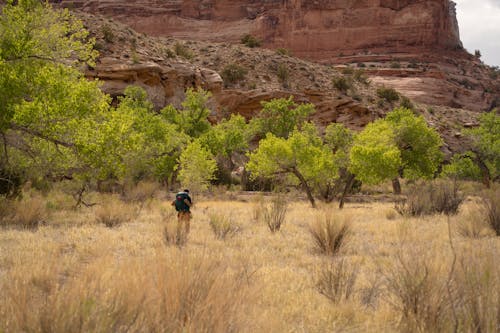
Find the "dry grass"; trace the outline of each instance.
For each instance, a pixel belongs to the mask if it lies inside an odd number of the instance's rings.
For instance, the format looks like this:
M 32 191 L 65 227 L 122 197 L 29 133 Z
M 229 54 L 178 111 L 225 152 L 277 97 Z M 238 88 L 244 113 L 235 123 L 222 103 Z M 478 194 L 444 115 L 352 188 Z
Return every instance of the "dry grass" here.
M 286 216 L 288 207 L 288 203 L 284 195 L 277 195 L 272 198 L 270 203 L 263 207 L 262 217 L 271 232 L 276 232 L 280 230 L 285 221 Z
M 176 229 L 176 215 L 168 203 L 154 199 L 136 216 L 136 204 L 127 204 L 134 218 L 117 229 L 95 222 L 95 213 L 99 207 L 66 210 L 54 208 L 47 224 L 40 225 L 35 232 L 14 228 L 0 228 L 0 332 L 112 332 L 330 332 L 334 331 L 355 332 L 438 331 L 470 331 L 494 332 L 498 324 L 500 238 L 454 238 L 457 260 L 452 271 L 453 254 L 449 244 L 447 218 L 440 215 L 430 217 L 387 219 L 386 213 L 391 203 L 347 204 L 343 212 L 351 221 L 352 234 L 340 257 L 325 257 L 311 251 L 311 237 L 308 233 L 309 225 L 331 209 L 329 204 L 313 211 L 305 201 L 293 201 L 287 206 L 285 227 L 273 235 L 264 223 L 254 223 L 253 202 L 235 196 L 239 201 L 208 201 L 213 199 L 197 199 L 188 240 L 181 246 L 165 246 L 165 227 Z M 240 228 L 237 237 L 228 237 L 222 242 L 213 237 L 209 216 L 214 213 L 230 216 Z M 99 203 L 117 199 L 108 195 L 92 195 Z M 471 202 L 466 202 L 463 209 L 475 210 Z
M 231 217 L 225 214 L 216 212 L 209 215 L 209 220 L 210 226 L 213 232 L 217 239 L 223 240 L 227 238 L 226 237 L 234 235 L 238 230 L 238 228 Z
M 500 236 L 500 187 L 495 190 L 491 190 L 483 194 L 482 197 L 483 204 L 485 208 L 486 214 L 486 220 L 491 229 L 495 232 L 496 236 Z
M 34 229 L 38 228 L 40 224 L 45 223 L 48 216 L 48 213 L 46 207 L 46 202 L 41 196 L 30 196 L 19 201 L 15 200 L 2 200 L 0 203 L 0 225 L 28 229 Z
M 339 254 L 345 247 L 352 233 L 352 224 L 349 216 L 341 215 L 339 213 L 325 212 L 318 217 L 315 222 L 310 225 L 309 230 L 316 250 L 319 253 L 332 256 Z
M 112 198 L 97 207 L 95 214 L 96 222 L 101 223 L 110 228 L 117 227 L 121 225 L 134 219 L 135 215 L 135 207 L 127 204 L 121 201 L 114 198 Z
M 480 238 L 485 237 L 490 235 L 491 233 L 489 226 L 487 222 L 486 213 L 484 206 L 476 204 L 471 204 L 457 217 L 456 222 L 456 230 L 459 235 L 463 237 L 472 238 Z

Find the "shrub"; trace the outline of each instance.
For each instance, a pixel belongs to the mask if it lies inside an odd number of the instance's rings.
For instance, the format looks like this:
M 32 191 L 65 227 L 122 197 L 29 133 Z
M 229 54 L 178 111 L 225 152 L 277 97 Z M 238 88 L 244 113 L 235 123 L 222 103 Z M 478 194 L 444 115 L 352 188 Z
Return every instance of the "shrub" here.
M 233 63 L 226 66 L 224 68 L 222 72 L 222 76 L 225 86 L 230 86 L 228 85 L 234 84 L 244 79 L 246 74 L 247 74 L 247 70 L 243 67 L 239 65 Z
M 414 109 L 414 105 L 413 104 L 409 98 L 405 96 L 401 96 L 401 104 L 400 102 L 401 107 L 403 107 L 407 109 L 413 110 Z
M 209 223 L 217 239 L 224 240 L 228 236 L 233 234 L 238 230 L 231 218 L 225 215 L 218 213 L 214 213 L 209 215 Z
M 25 229 L 35 229 L 46 220 L 47 216 L 48 216 L 45 201 L 40 197 L 29 197 L 19 201 L 4 199 L 0 200 L 0 225 L 6 226 L 17 227 Z
M 134 216 L 134 212 L 131 206 L 124 203 L 118 200 L 109 200 L 96 208 L 95 213 L 96 222 L 104 224 L 106 227 L 110 228 L 117 227 L 124 223 L 129 222 Z
M 394 102 L 398 100 L 399 100 L 399 95 L 397 91 L 395 89 L 391 88 L 382 87 L 377 89 L 377 93 L 378 97 L 379 97 L 390 103 Z
M 370 82 L 364 70 L 360 69 L 359 70 L 355 70 L 353 74 L 353 79 L 356 81 L 361 83 L 365 85 L 369 85 L 370 83 Z
M 401 215 L 414 216 L 431 215 L 436 213 L 451 214 L 456 214 L 460 205 L 463 201 L 465 199 L 463 194 L 458 191 L 457 183 L 443 180 L 420 182 L 410 187 L 408 190 L 407 198 L 397 203 L 395 208 Z
M 105 25 L 100 29 L 102 30 L 103 38 L 106 42 L 111 43 L 113 43 L 115 36 L 113 31 L 109 25 Z
M 330 213 L 324 213 L 313 223 L 309 227 L 309 231 L 312 237 L 315 249 L 322 254 L 334 256 L 341 252 L 346 246 L 348 239 L 352 232 L 351 220 L 345 217 L 341 218 Z
M 480 238 L 486 236 L 488 233 L 488 224 L 485 218 L 486 216 L 484 207 L 478 205 L 474 205 L 463 212 L 463 213 L 458 219 L 456 224 L 457 232 L 460 236 L 470 238 Z
M 326 297 L 335 304 L 348 300 L 354 295 L 356 281 L 359 270 L 355 265 L 349 264 L 346 259 L 342 258 L 328 263 L 319 274 L 316 284 L 316 288 L 318 292 Z
M 288 207 L 288 203 L 282 194 L 277 196 L 273 197 L 270 204 L 264 207 L 262 214 L 263 219 L 269 228 L 271 232 L 275 232 L 280 230 L 285 220 L 286 215 Z
M 497 188 L 496 190 L 491 190 L 486 192 L 482 194 L 482 201 L 485 208 L 486 215 L 486 219 L 487 223 L 491 229 L 495 232 L 496 236 L 500 236 L 500 189 Z
M 338 77 L 334 77 L 332 81 L 334 88 L 342 92 L 345 92 L 352 87 L 352 82 L 345 77 L 344 76 L 340 76 Z
M 142 181 L 133 186 L 131 186 L 125 189 L 123 197 L 124 201 L 129 202 L 134 202 L 143 203 L 147 201 L 152 199 L 157 191 L 160 190 L 160 184 L 153 182 Z
M 261 41 L 257 38 L 256 37 L 249 34 L 245 34 L 241 39 L 241 43 L 251 48 L 260 47 L 261 45 Z
M 350 67 L 344 67 L 346 68 L 342 69 L 341 73 L 345 75 L 352 75 L 354 73 L 354 69 Z
M 275 50 L 278 55 L 286 56 L 290 56 L 291 54 L 290 50 L 289 50 L 285 48 L 279 48 Z
M 174 51 L 176 55 L 188 60 L 192 59 L 194 56 L 190 49 L 189 48 L 185 46 L 185 44 L 178 42 L 176 42 L 174 46 Z
M 277 75 L 280 81 L 283 85 L 286 85 L 288 83 L 289 77 L 289 70 L 287 65 L 285 64 L 279 64 L 277 70 Z
M 390 68 L 397 69 L 401 68 L 401 64 L 399 62 L 395 61 L 394 61 L 390 63 Z
M 450 301 L 448 297 L 445 265 L 427 255 L 424 248 L 400 248 L 396 260 L 389 265 L 384 271 L 386 282 L 386 299 L 389 305 L 401 315 L 400 325 L 403 332 L 443 332 L 449 320 L 449 309 Z

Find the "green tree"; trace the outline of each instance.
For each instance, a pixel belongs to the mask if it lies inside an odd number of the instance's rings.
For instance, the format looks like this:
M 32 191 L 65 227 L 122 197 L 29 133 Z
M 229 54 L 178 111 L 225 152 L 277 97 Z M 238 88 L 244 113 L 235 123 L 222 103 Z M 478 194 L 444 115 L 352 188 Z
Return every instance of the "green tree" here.
M 455 154 L 452 158 L 449 164 L 443 166 L 442 175 L 448 177 L 456 179 L 467 180 L 477 180 L 481 179 L 481 171 L 479 167 L 475 164 L 476 157 L 474 153 L 470 152 L 462 154 Z
M 368 125 L 356 138 L 350 155 L 351 159 L 351 165 L 350 170 L 362 181 L 368 183 L 378 183 L 387 179 L 392 179 L 395 193 L 400 193 L 399 177 L 403 177 L 408 179 L 427 178 L 433 177 L 442 161 L 443 155 L 440 149 L 442 141 L 438 133 L 427 125 L 423 117 L 414 115 L 409 109 L 400 108 L 391 112 L 383 119 Z
M 472 141 L 472 150 L 475 156 L 474 160 L 478 167 L 480 168 L 484 184 L 489 188 L 491 180 L 500 177 L 500 116 L 498 110 L 495 109 L 480 116 L 479 120 L 480 124 L 479 127 L 469 130 L 466 133 Z
M 315 112 L 314 106 L 311 104 L 296 104 L 293 100 L 293 96 L 291 96 L 287 99 L 283 98 L 273 100 L 266 102 L 262 102 L 263 107 L 259 114 L 251 121 L 251 125 L 255 130 L 257 134 L 264 135 L 268 133 L 271 133 L 278 137 L 287 138 L 296 127 L 300 128 L 302 123 L 307 120 L 308 117 Z
M 271 133 L 267 134 L 266 138 L 259 142 L 259 147 L 253 152 L 248 155 L 250 160 L 247 164 L 247 168 L 251 173 L 251 177 L 255 178 L 257 177 L 274 178 L 284 175 L 289 175 L 302 187 L 313 207 L 316 207 L 312 184 L 317 184 L 323 181 L 329 181 L 336 178 L 338 174 L 338 168 L 334 162 L 334 157 L 330 148 L 324 144 L 314 125 L 306 122 L 301 130 L 295 129 L 287 139 L 278 137 Z
M 208 119 L 211 111 L 207 106 L 212 93 L 200 89 L 196 90 L 189 88 L 186 92 L 186 97 L 182 104 L 182 110 L 177 110 L 171 105 L 168 106 L 161 111 L 165 118 L 171 122 L 178 125 L 181 131 L 193 138 L 197 138 L 199 137 L 210 129 L 211 125 Z
M 207 189 L 210 181 L 214 179 L 214 174 L 217 169 L 216 161 L 208 150 L 202 146 L 198 139 L 188 145 L 182 152 L 180 156 L 180 161 L 179 165 L 180 169 L 178 177 L 183 186 L 191 188 L 198 191 Z
M 83 128 L 88 128 L 92 118 L 104 117 L 109 106 L 109 98 L 100 91 L 97 82 L 88 82 L 78 70 L 89 64 L 92 65 L 97 54 L 93 49 L 93 43 L 80 21 L 71 16 L 67 10 L 53 10 L 48 4 L 33 0 L 8 1 L 3 7 L 0 19 L 0 138 L 2 144 L 0 168 L 5 169 L 29 170 L 35 174 L 46 176 L 60 176 L 69 170 L 75 171 L 82 167 L 76 157 L 78 148 L 76 142 Z
M 325 130 L 324 141 L 330 148 L 334 154 L 334 161 L 339 169 L 339 178 L 332 183 L 324 181 L 317 185 L 322 191 L 322 197 L 328 202 L 329 202 L 342 191 L 339 201 L 339 208 L 343 208 L 345 197 L 351 189 L 355 180 L 355 176 L 350 172 L 349 172 L 350 158 L 349 154 L 354 140 L 354 133 L 342 124 L 338 123 L 331 123 Z

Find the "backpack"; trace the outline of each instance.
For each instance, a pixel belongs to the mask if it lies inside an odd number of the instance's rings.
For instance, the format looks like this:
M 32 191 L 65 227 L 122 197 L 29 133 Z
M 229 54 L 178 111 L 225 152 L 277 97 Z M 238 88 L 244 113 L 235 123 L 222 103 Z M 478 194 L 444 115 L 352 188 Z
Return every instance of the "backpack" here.
M 175 205 L 176 212 L 177 211 L 189 211 L 189 207 L 184 201 L 186 198 L 189 202 L 191 201 L 189 195 L 185 192 L 180 192 L 176 194 Z

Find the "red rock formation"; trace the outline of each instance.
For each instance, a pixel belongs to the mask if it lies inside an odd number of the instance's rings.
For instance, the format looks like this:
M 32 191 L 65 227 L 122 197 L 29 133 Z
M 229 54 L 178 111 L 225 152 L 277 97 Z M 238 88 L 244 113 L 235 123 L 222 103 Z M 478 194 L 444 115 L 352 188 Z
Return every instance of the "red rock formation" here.
M 171 36 L 180 38 L 219 41 L 238 41 L 244 33 L 250 33 L 261 38 L 267 48 L 283 47 L 291 50 L 295 55 L 310 59 L 334 62 L 341 60 L 342 56 L 363 53 L 400 53 L 405 52 L 420 53 L 422 49 L 440 49 L 461 47 L 453 2 L 446 0 L 271 0 L 264 1 L 220 0 L 188 0 L 182 1 L 132 0 L 124 1 L 102 0 L 80 0 L 66 1 L 62 0 L 62 5 L 79 9 L 93 13 L 100 13 L 122 21 L 140 32 L 155 36 Z

